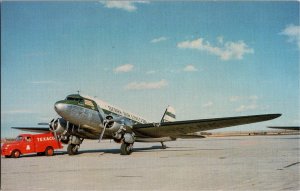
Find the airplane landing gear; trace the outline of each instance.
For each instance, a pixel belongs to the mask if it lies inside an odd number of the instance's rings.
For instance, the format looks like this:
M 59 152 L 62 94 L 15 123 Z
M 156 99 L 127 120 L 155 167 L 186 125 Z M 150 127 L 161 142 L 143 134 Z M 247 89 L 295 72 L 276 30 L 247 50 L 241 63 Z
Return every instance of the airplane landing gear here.
M 70 138 L 70 142 L 67 148 L 67 152 L 69 155 L 73 155 L 78 154 L 78 150 L 83 140 L 83 138 L 80 138 L 76 136 L 71 136 Z
M 121 155 L 130 155 L 132 152 L 133 148 L 133 144 L 123 143 L 122 142 L 121 149 Z
M 74 155 L 78 153 L 79 145 L 73 144 L 69 144 L 67 148 L 67 153 L 70 155 Z
M 135 141 L 135 134 L 133 133 L 126 133 L 123 135 L 122 144 L 120 149 L 121 151 L 121 155 L 130 155 L 132 153 L 134 141 Z
M 161 142 L 162 148 L 162 149 L 166 149 L 168 147 L 163 143 L 165 142 Z

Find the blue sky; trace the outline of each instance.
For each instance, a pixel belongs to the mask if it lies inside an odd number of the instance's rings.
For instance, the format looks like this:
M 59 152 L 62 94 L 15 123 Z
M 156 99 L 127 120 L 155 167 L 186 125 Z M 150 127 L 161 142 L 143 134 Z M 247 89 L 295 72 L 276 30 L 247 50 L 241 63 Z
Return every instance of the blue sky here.
M 55 102 L 79 90 L 84 94 L 96 97 L 138 114 L 153 121 L 159 121 L 167 104 L 175 107 L 178 120 L 224 117 L 270 113 L 283 113 L 282 117 L 272 121 L 230 128 L 226 130 L 259 130 L 268 125 L 300 125 L 299 100 L 299 57 L 300 45 L 299 2 L 200 2 L 102 1 L 96 2 L 1 2 L 1 130 L 2 136 L 14 136 L 19 132 L 10 130 L 10 126 L 35 126 L 39 122 L 47 122 L 57 116 L 53 108 Z

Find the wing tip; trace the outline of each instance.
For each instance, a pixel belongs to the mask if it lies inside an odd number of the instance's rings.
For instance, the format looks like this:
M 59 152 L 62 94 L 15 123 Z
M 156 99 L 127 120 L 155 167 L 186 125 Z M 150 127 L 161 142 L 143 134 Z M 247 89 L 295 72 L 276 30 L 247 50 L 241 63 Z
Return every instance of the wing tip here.
M 279 113 L 276 114 L 270 114 L 270 117 L 273 119 L 277 118 L 283 115 Z

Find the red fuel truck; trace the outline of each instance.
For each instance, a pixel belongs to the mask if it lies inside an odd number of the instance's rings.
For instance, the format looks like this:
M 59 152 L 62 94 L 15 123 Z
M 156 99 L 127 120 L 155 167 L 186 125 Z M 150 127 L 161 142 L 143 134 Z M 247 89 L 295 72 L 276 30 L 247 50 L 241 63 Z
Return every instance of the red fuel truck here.
M 7 158 L 11 157 L 16 158 L 21 157 L 19 156 L 23 154 L 34 153 L 38 153 L 36 154 L 41 155 L 45 154 L 47 156 L 52 156 L 54 153 L 54 149 L 59 149 L 63 148 L 63 147 L 60 141 L 56 140 L 52 133 L 50 131 L 49 133 L 39 134 L 21 134 L 17 136 L 16 140 L 12 142 L 5 142 L 1 148 L 1 155 L 5 156 Z

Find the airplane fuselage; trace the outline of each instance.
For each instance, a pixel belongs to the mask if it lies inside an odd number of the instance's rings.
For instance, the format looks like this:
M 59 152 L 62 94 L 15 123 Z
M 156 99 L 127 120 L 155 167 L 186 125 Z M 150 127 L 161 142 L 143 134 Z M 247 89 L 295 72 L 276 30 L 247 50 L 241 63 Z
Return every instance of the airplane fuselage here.
M 147 123 L 146 120 L 136 115 L 111 105 L 101 100 L 94 100 L 87 96 L 83 97 L 79 95 L 70 95 L 64 100 L 62 100 L 55 103 L 54 108 L 58 115 L 60 115 L 63 119 L 71 124 L 68 128 L 69 134 L 73 134 L 84 138 L 95 139 L 99 139 L 99 134 L 103 131 L 104 127 L 103 121 L 109 119 L 114 119 L 122 116 L 122 123 L 112 122 L 107 127 L 107 129 L 104 135 L 105 138 L 112 138 L 111 136 L 114 132 L 118 131 L 121 125 L 131 126 L 134 124 L 140 124 Z M 105 120 L 102 116 L 106 116 Z M 79 128 L 84 127 L 84 130 Z

